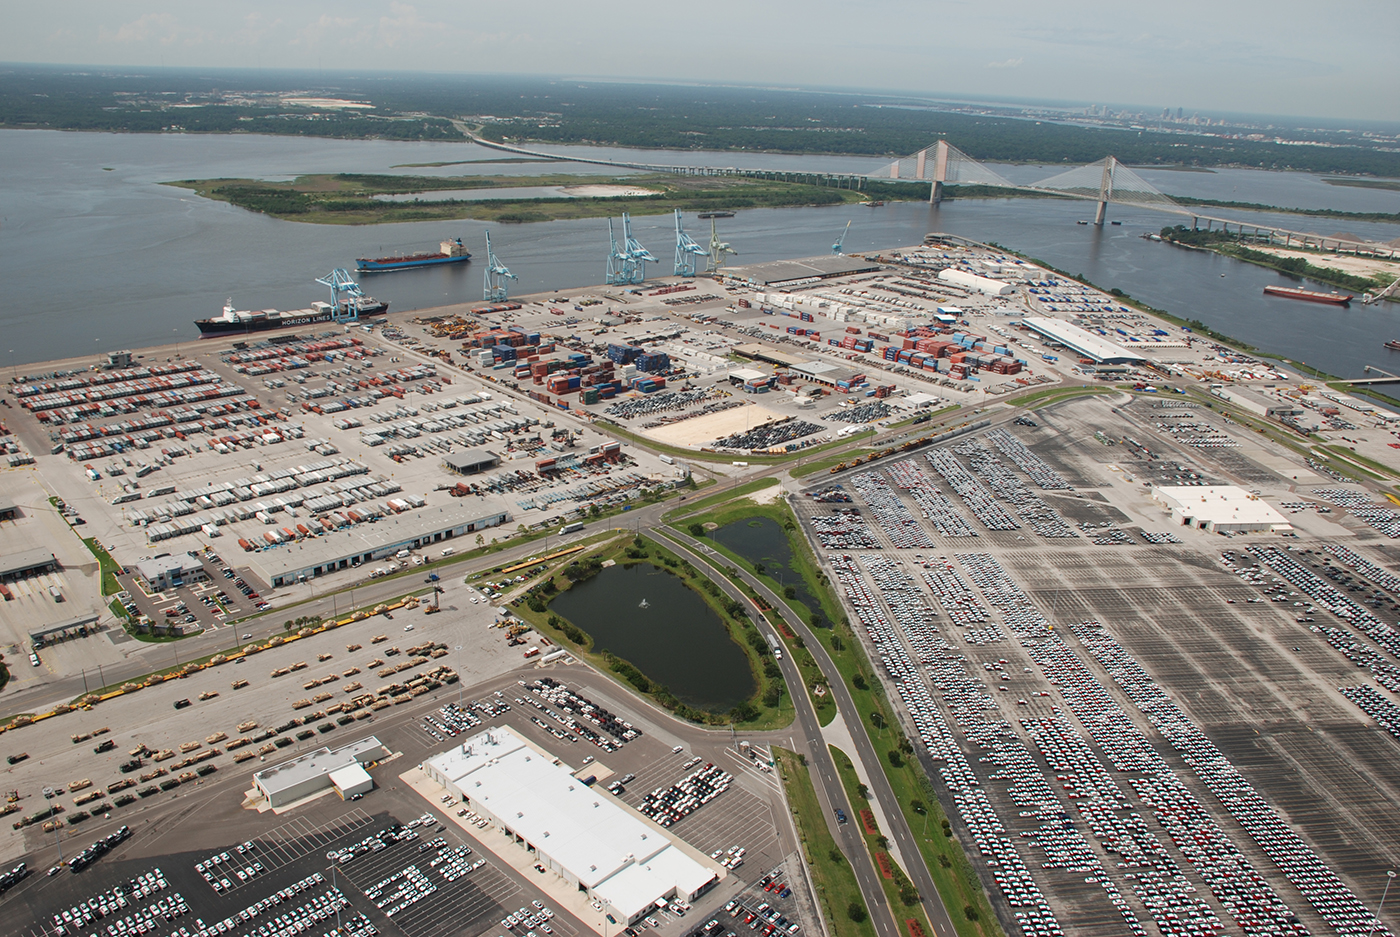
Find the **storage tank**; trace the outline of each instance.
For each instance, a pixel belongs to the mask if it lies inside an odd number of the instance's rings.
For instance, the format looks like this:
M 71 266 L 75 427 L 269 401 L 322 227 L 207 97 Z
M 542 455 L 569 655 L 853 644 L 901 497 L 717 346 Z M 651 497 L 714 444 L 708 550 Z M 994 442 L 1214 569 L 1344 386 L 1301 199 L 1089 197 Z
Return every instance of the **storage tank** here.
M 990 295 L 999 296 L 1010 295 L 1015 291 L 1010 284 L 990 278 L 955 269 L 946 269 L 938 272 L 938 279 L 950 283 Z

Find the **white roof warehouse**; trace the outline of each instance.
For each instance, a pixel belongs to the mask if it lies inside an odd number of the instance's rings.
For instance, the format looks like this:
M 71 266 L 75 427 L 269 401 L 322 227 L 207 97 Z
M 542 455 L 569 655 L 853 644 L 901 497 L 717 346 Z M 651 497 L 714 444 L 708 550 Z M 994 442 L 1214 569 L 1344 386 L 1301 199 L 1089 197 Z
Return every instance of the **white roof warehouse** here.
M 669 835 L 663 828 L 626 808 L 609 794 L 583 783 L 554 757 L 533 747 L 508 728 L 494 728 L 479 734 L 423 764 L 424 771 L 535 856 L 539 862 L 603 903 L 614 918 L 627 924 L 642 918 L 659 900 L 678 897 L 689 901 L 716 885 L 723 873 L 706 865 L 699 853 Z
M 1147 360 L 1143 356 L 1079 327 L 1057 319 L 1038 317 L 1023 317 L 1020 322 L 1028 329 L 1100 364 L 1138 364 Z
M 374 523 L 360 525 L 258 552 L 250 560 L 248 564 L 262 580 L 276 587 L 351 566 L 357 561 L 367 562 L 393 555 L 402 549 L 418 548 L 505 523 L 511 517 L 505 512 L 486 515 L 462 507 L 448 506 L 435 509 L 430 508 L 384 518 Z
M 1234 486 L 1155 486 L 1152 491 L 1152 497 L 1171 513 L 1172 518 L 1179 524 L 1219 533 L 1237 533 L 1254 531 L 1277 530 L 1287 531 L 1292 529 L 1283 515 L 1260 498 Z

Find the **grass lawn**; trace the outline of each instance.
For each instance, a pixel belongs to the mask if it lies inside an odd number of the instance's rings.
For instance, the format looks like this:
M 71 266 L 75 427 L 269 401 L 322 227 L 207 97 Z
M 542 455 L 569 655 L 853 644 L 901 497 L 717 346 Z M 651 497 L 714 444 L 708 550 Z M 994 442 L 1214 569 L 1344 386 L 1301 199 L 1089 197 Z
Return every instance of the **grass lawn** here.
M 672 518 L 695 513 L 724 502 L 775 486 L 780 483 L 777 477 L 766 477 L 753 480 L 725 489 L 673 510 L 664 515 L 663 520 L 668 521 Z
M 1067 388 L 1063 386 L 1055 386 L 1004 401 L 1009 406 L 1036 409 L 1055 402 L 1075 397 L 1116 393 L 1116 388 L 1085 386 Z
M 105 596 L 114 594 L 121 591 L 121 586 L 115 577 L 120 567 L 105 548 L 100 546 L 96 538 L 83 538 L 83 542 L 98 560 L 101 568 L 101 594 Z
M 800 839 L 818 901 L 833 937 L 874 937 L 874 929 L 866 911 L 854 873 L 829 831 L 807 769 L 795 753 L 774 746 L 775 760 L 784 785 L 788 806 Z M 847 911 L 854 906 L 865 912 L 861 921 L 854 921 Z

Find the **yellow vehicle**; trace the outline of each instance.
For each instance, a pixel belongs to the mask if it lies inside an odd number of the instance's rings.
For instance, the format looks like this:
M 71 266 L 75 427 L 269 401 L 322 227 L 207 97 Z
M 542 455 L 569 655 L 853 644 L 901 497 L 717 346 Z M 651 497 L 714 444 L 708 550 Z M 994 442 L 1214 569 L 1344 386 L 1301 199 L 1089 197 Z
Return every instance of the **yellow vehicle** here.
M 1387 492 L 1386 491 L 1385 496 L 1388 500 L 1397 505 L 1400 505 L 1400 497 L 1398 497 L 1394 494 Z

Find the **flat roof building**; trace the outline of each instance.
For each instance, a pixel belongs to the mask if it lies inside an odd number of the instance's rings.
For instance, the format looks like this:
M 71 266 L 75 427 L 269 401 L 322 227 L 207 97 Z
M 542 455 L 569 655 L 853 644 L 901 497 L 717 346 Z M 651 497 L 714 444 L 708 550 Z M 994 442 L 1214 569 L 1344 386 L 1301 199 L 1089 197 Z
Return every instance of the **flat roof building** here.
M 750 285 L 771 286 L 878 271 L 880 264 L 855 257 L 839 254 L 792 260 L 784 260 L 728 267 L 721 271 L 721 276 L 727 280 L 738 280 Z
M 39 549 L 35 549 L 0 556 L 0 582 L 24 578 L 37 573 L 52 572 L 58 570 L 58 562 L 54 554 L 50 551 Z
M 383 759 L 389 753 L 377 737 L 371 736 L 333 750 L 325 747 L 304 754 L 294 759 L 254 773 L 253 780 L 255 786 L 274 808 L 288 804 L 334 786 L 333 776 L 344 769 L 354 766 L 367 777 L 362 764 Z M 341 774 L 341 780 L 358 785 L 363 781 L 358 774 Z
M 678 897 L 690 901 L 717 885 L 723 873 L 705 863 L 702 855 L 673 837 L 660 826 L 627 808 L 606 792 L 582 782 L 554 757 L 532 746 L 507 727 L 485 730 L 422 764 L 424 771 L 546 866 L 574 886 L 600 901 L 608 914 L 625 926 L 645 916 L 658 900 Z
M 790 354 L 759 343 L 755 342 L 736 345 L 732 350 L 735 354 L 745 357 L 787 367 L 791 367 L 810 363 L 811 359 Z
M 457 453 L 453 453 L 444 457 L 444 464 L 448 470 L 457 474 L 475 474 L 495 467 L 500 464 L 500 459 L 494 454 L 484 449 L 470 449 Z
M 1163 506 L 1178 524 L 1218 533 L 1237 533 L 1272 530 L 1288 531 L 1293 529 L 1279 512 L 1260 498 L 1236 486 L 1155 486 L 1152 491 L 1153 499 Z
M 1024 326 L 1042 336 L 1060 344 L 1097 364 L 1139 364 L 1147 361 L 1143 356 L 1079 327 L 1057 319 L 1038 317 L 1025 317 L 1020 320 Z
M 167 555 L 139 561 L 135 565 L 138 575 L 149 583 L 154 590 L 161 591 L 184 585 L 186 581 L 197 581 L 209 578 L 196 554 L 187 552 Z
M 415 549 L 500 525 L 509 520 L 511 515 L 505 512 L 481 515 L 479 509 L 463 506 L 446 506 L 435 509 L 427 508 L 383 518 L 374 523 L 362 524 L 254 553 L 247 563 L 263 581 L 277 587 L 349 567 L 358 562 L 368 562 L 390 556 L 403 549 Z
M 1302 415 L 1303 409 L 1299 404 L 1270 397 L 1242 387 L 1227 387 L 1223 385 L 1212 385 L 1211 394 L 1256 415 L 1272 418 L 1292 417 Z
M 819 361 L 809 361 L 791 368 L 792 373 L 800 377 L 825 385 L 834 387 L 839 383 L 843 383 L 849 387 L 859 378 L 863 378 L 863 374 L 831 362 Z

